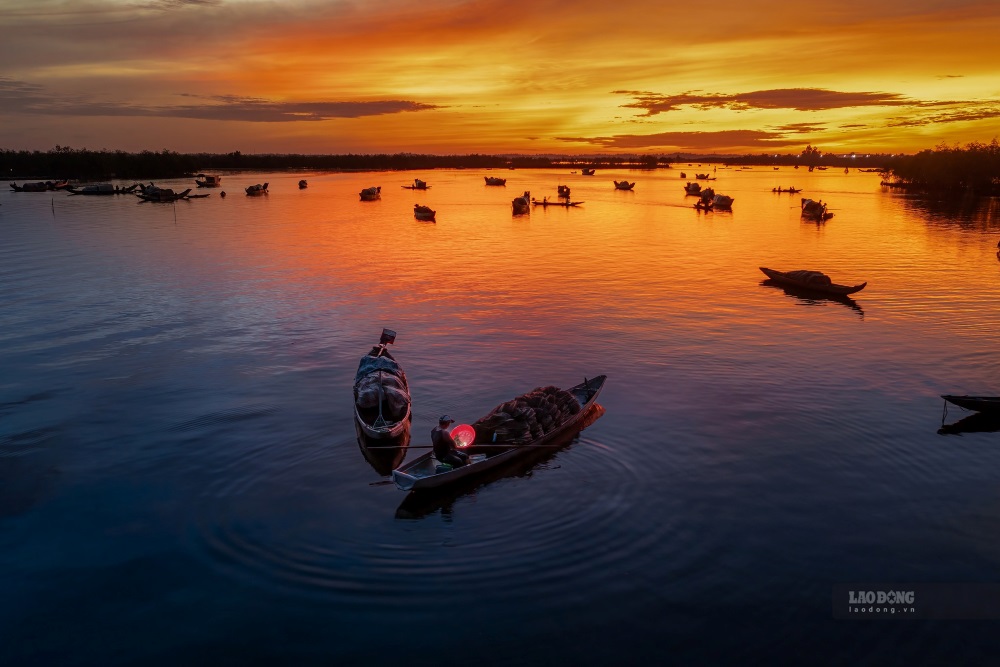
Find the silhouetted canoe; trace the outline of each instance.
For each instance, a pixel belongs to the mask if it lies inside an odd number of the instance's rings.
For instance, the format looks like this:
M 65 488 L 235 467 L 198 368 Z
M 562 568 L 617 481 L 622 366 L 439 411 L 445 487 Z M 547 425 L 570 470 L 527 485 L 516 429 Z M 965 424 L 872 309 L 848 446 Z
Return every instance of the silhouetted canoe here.
M 136 193 L 137 197 L 144 202 L 156 202 L 167 203 L 174 202 L 178 200 L 186 198 L 191 192 L 190 188 L 176 194 L 172 189 L 156 189 L 143 193 Z
M 954 395 L 942 395 L 943 399 L 965 409 L 978 412 L 1000 412 L 1000 397 L 969 396 L 965 395 L 960 396 Z
M 613 181 L 616 189 L 621 190 L 633 190 L 635 182 L 630 183 L 626 180 L 620 181 L 622 182 L 617 181 Z
M 785 284 L 802 289 L 839 295 L 847 295 L 862 291 L 868 282 L 853 286 L 846 286 L 828 282 L 829 278 L 820 272 L 814 271 L 803 271 L 783 272 L 763 267 L 758 268 L 772 280 L 780 284 Z
M 534 451 L 556 440 L 579 425 L 593 406 L 606 381 L 606 376 L 602 375 L 583 382 L 567 390 L 579 403 L 582 408 L 563 423 L 542 436 L 522 445 L 489 447 L 489 453 L 476 455 L 469 464 L 442 472 L 437 472 L 438 462 L 432 451 L 422 455 L 392 473 L 393 480 L 401 490 L 410 491 L 438 488 L 501 465 L 521 455 Z
M 561 201 L 539 200 L 533 198 L 531 203 L 534 205 L 540 205 L 544 207 L 551 206 L 574 207 L 584 203 L 583 201 Z
M 414 179 L 414 183 L 411 185 L 406 185 L 400 186 L 405 189 L 418 190 L 427 190 L 431 186 L 428 186 L 426 182 L 419 179 Z

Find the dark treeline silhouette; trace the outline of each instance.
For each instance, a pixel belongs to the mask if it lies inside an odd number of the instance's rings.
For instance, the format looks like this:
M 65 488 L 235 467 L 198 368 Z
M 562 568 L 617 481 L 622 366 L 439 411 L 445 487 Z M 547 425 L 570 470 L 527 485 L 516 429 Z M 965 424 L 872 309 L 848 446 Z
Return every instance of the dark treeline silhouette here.
M 969 143 L 964 148 L 941 145 L 932 150 L 925 150 L 911 156 L 900 156 L 893 159 L 889 165 L 890 169 L 884 184 L 889 186 L 925 191 L 960 194 L 967 193 L 982 195 L 1000 195 L 1000 145 L 995 137 L 990 144 L 978 142 Z
M 403 153 L 387 154 L 343 154 L 321 155 L 289 154 L 244 154 L 238 151 L 222 154 L 202 153 L 184 154 L 166 150 L 132 153 L 121 151 L 78 149 L 57 146 L 49 151 L 30 151 L 0 150 L 0 172 L 9 178 L 30 179 L 66 179 L 86 181 L 117 179 L 142 180 L 184 177 L 199 173 L 238 170 L 270 171 L 293 170 L 362 171 L 417 170 L 441 168 L 479 169 L 531 168 L 622 168 L 645 169 L 668 168 L 674 163 L 724 163 L 734 165 L 783 165 L 871 167 L 883 167 L 890 160 L 887 155 L 841 156 L 825 154 L 809 145 L 801 154 L 774 155 L 770 154 L 735 156 L 672 154 L 561 156 L 488 155 L 484 154 L 440 155 Z

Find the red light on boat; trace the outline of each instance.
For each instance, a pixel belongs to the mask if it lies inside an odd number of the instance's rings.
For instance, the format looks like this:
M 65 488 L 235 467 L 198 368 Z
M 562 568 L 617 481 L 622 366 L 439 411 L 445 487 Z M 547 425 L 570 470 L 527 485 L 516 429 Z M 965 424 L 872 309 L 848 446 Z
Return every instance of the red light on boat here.
M 475 439 L 475 431 L 473 427 L 467 424 L 461 424 L 454 427 L 451 432 L 451 436 L 455 441 L 458 448 L 463 449 L 472 445 Z

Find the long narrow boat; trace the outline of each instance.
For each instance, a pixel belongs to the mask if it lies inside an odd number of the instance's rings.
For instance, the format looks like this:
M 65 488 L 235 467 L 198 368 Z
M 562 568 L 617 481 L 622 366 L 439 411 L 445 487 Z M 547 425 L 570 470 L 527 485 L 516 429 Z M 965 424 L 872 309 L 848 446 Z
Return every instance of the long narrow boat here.
M 763 267 L 758 267 L 761 271 L 776 283 L 788 285 L 802 289 L 839 295 L 847 295 L 861 291 L 866 286 L 867 282 L 852 286 L 841 285 L 829 282 L 829 278 L 820 272 L 814 271 L 803 271 L 783 272 Z
M 602 375 L 588 380 L 567 390 L 579 403 L 582 408 L 557 427 L 539 437 L 524 444 L 516 445 L 479 446 L 474 448 L 485 450 L 486 454 L 476 454 L 467 465 L 437 473 L 439 463 L 432 452 L 425 453 L 392 473 L 393 480 L 401 490 L 410 491 L 438 488 L 494 468 L 556 440 L 578 426 L 593 406 L 606 381 L 606 376 Z
M 1000 397 L 971 396 L 965 395 L 942 395 L 943 399 L 965 409 L 980 412 L 1000 412 Z
M 405 373 L 386 347 L 395 341 L 395 331 L 384 329 L 379 342 L 370 352 L 361 358 L 354 385 L 355 415 L 357 425 L 365 436 L 372 439 L 394 438 L 402 435 L 412 418 L 409 391 Z
M 155 202 L 168 203 L 187 198 L 190 194 L 191 190 L 190 188 L 176 194 L 172 189 L 157 189 L 142 193 L 136 193 L 141 202 Z
M 557 201 L 532 199 L 531 203 L 534 205 L 540 205 L 544 207 L 551 206 L 574 207 L 584 203 L 583 201 Z

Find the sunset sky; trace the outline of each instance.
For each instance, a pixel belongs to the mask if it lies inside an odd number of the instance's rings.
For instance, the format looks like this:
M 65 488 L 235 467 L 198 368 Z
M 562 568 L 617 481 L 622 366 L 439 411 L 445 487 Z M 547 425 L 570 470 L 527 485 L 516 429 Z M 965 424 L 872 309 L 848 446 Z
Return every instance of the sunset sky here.
M 825 152 L 912 152 L 937 145 L 988 141 L 1000 135 L 1000 4 L 995 0 L 805 0 L 715 0 L 703 3 L 672 3 L 661 0 L 336 0 L 323 2 L 239 0 L 42 1 L 9 3 L 0 16 L 3 38 L 0 72 L 0 148 L 48 150 L 58 144 L 75 148 L 263 153 L 428 153 L 799 153 L 809 142 Z

